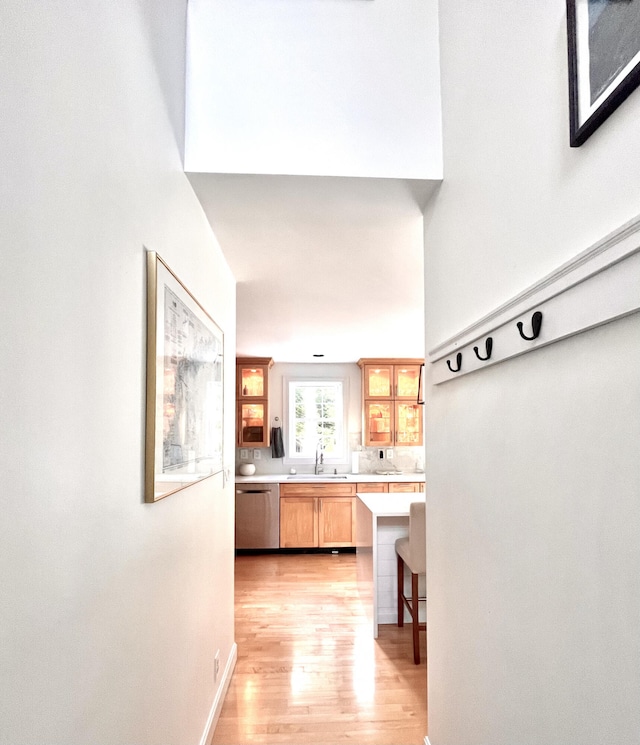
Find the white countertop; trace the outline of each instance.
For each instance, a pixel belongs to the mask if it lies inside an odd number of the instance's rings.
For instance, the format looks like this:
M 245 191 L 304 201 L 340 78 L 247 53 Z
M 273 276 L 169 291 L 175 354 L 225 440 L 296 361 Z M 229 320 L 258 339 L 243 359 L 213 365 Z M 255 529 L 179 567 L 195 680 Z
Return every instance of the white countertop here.
M 332 473 L 326 473 L 326 481 L 319 476 L 298 473 L 293 480 L 290 473 L 276 474 L 255 474 L 251 476 L 244 476 L 236 475 L 235 479 L 236 483 L 333 483 L 337 484 L 344 483 L 398 482 L 425 482 L 425 472 L 413 472 L 409 473 L 377 474 L 373 473 L 359 474 L 338 474 L 341 478 L 334 478 Z M 401 496 L 399 493 L 393 496 Z
M 402 493 L 358 493 L 357 496 L 360 500 L 371 512 L 374 518 L 381 517 L 408 517 L 411 502 L 425 502 L 425 492 L 409 493 Z

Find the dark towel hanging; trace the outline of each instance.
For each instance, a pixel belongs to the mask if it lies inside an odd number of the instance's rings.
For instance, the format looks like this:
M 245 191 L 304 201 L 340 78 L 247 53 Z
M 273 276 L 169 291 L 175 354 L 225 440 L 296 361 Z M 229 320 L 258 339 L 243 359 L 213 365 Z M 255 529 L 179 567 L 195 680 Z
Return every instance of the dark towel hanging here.
M 282 435 L 282 431 L 281 427 L 272 427 L 271 433 L 272 453 L 272 458 L 283 458 L 285 454 Z

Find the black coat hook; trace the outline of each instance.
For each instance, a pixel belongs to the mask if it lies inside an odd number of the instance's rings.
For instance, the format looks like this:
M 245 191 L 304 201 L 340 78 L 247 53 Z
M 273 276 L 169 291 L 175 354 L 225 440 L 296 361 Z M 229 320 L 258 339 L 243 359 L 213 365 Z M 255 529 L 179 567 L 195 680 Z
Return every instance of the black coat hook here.
M 455 370 L 451 365 L 450 360 L 446 361 L 448 367 L 450 371 L 455 373 L 456 372 L 460 371 L 461 367 L 462 358 L 462 354 L 463 353 L 459 352 L 456 354 L 456 364 L 457 366 Z
M 517 322 L 517 327 L 519 331 L 521 337 L 526 340 L 533 340 L 538 338 L 541 329 L 542 319 L 542 313 L 539 311 L 537 311 L 533 314 L 531 322 L 532 330 L 532 335 L 528 336 L 523 333 L 523 322 Z
M 489 336 L 485 341 L 485 356 L 481 356 L 479 352 L 479 348 L 476 346 L 473 347 L 475 353 L 478 359 L 482 361 L 485 361 L 490 359 L 492 353 L 493 339 Z

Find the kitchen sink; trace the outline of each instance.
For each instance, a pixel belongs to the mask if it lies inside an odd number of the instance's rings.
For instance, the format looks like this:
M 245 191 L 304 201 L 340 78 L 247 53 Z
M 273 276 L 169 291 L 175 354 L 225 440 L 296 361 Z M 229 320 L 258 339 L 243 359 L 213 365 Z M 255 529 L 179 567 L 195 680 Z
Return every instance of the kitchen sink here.
M 321 481 L 332 480 L 343 480 L 347 479 L 347 475 L 343 474 L 297 474 L 287 476 L 287 480 L 304 481 L 310 481 L 317 480 Z

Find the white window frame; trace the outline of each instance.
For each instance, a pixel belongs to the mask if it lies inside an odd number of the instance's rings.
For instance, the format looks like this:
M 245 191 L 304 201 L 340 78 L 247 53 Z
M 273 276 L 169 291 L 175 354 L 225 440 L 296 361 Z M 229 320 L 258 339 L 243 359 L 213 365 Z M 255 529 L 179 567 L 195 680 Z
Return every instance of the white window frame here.
M 283 461 L 285 465 L 296 467 L 300 465 L 315 465 L 315 453 L 312 457 L 295 454 L 295 445 L 291 448 L 292 434 L 295 430 L 295 425 L 291 417 L 295 415 L 295 410 L 291 411 L 290 398 L 291 384 L 299 383 L 320 385 L 338 383 L 342 384 L 342 417 L 336 423 L 342 427 L 336 455 L 332 457 L 325 456 L 323 461 L 325 466 L 340 466 L 349 465 L 348 430 L 349 388 L 349 377 L 343 377 L 305 376 L 294 375 L 283 377 L 283 432 L 285 447 L 285 457 Z

